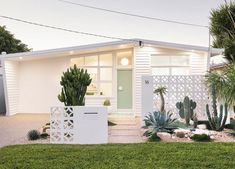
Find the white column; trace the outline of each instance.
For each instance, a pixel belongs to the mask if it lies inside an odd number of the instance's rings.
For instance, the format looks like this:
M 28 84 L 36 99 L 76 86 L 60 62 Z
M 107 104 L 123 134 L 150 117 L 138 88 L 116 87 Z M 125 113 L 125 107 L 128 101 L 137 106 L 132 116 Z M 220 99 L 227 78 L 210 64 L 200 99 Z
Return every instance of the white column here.
M 148 113 L 153 111 L 153 77 L 151 76 L 142 76 L 141 84 L 142 88 L 141 100 L 142 106 L 142 121 L 141 119 L 142 125 L 144 124 L 143 121 L 145 117 Z

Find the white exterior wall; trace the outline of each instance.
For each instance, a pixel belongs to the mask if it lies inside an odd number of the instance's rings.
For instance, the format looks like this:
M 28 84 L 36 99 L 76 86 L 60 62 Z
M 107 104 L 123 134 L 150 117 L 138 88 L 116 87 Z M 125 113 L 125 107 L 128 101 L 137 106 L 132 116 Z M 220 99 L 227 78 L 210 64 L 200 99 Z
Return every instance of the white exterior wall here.
M 207 71 L 208 64 L 207 63 L 208 59 L 207 58 L 207 54 L 202 55 L 196 54 L 193 55 L 192 56 L 191 54 L 190 59 L 191 75 L 204 75 Z
M 133 84 L 134 82 L 134 92 L 135 90 L 134 97 L 135 108 L 134 111 L 138 117 L 141 113 L 142 94 L 141 91 L 142 86 L 141 85 L 141 77 L 147 75 L 151 75 L 151 55 L 154 54 L 168 54 L 172 55 L 176 54 L 178 55 L 182 53 L 182 55 L 186 55 L 185 54 L 189 55 L 190 59 L 189 60 L 190 71 L 190 75 L 202 75 L 206 73 L 208 64 L 207 63 L 207 54 L 206 52 L 202 53 L 198 53 L 185 51 L 183 49 L 181 53 L 177 49 L 174 53 L 174 49 L 167 49 L 152 47 L 145 47 L 139 48 L 141 47 L 135 47 L 134 50 L 134 76 L 135 78 Z
M 6 115 L 13 115 L 17 113 L 18 113 L 19 109 L 19 62 L 15 61 L 5 61 L 3 65 L 5 73 L 3 75 L 4 82 L 4 86 L 6 106 L 6 111 L 7 111 Z
M 141 48 L 137 47 L 139 48 L 134 48 L 134 82 L 133 80 L 134 88 L 134 98 L 133 96 L 134 102 L 134 110 L 136 115 L 139 116 L 141 115 L 141 107 L 142 99 L 141 101 L 142 96 L 141 91 L 141 77 L 144 75 L 150 75 L 151 73 L 151 69 L 150 65 L 151 61 L 151 53 L 155 52 L 154 51 L 154 48 L 145 47 Z
M 69 60 L 65 57 L 61 57 L 63 58 L 47 59 L 27 61 L 20 62 L 19 83 L 20 90 L 19 95 L 19 113 L 50 113 L 50 106 L 57 106 L 64 105 L 56 99 L 58 95 L 61 91 L 60 81 L 62 72 L 66 71 L 67 67 L 69 67 Z

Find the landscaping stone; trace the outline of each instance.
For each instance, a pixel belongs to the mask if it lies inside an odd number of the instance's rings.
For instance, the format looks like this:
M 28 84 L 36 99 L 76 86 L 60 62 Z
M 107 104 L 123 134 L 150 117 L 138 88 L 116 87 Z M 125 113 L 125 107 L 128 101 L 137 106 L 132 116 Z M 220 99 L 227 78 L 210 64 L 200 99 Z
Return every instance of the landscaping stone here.
M 181 132 L 185 134 L 185 135 L 191 133 L 190 129 L 182 129 L 181 128 L 174 130 L 174 133 L 178 134 L 176 133 Z
M 201 124 L 197 125 L 197 128 L 200 129 L 204 130 L 208 128 L 207 127 L 205 124 Z
M 158 136 L 162 139 L 160 140 L 166 140 L 171 139 L 171 134 L 170 134 L 166 132 L 158 132 L 157 135 Z
M 194 134 L 204 134 L 209 135 L 210 133 L 210 131 L 206 129 L 207 130 L 200 129 L 197 129 L 191 133 Z

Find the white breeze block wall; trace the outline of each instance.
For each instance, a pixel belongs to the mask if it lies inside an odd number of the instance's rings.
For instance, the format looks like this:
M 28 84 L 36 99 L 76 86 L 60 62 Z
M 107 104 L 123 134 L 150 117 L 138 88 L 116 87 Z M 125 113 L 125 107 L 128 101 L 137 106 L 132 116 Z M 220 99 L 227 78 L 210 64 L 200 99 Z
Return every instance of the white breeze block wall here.
M 47 59 L 24 61 L 20 62 L 19 75 L 19 113 L 50 113 L 50 107 L 54 105 L 55 106 L 60 105 L 64 105 L 58 101 L 57 97 L 61 91 L 60 80 L 62 72 L 66 71 L 67 67 L 69 67 L 69 60 L 65 57 L 61 58 Z
M 51 115 L 50 122 L 51 126 L 50 131 L 50 143 L 59 144 L 101 144 L 108 143 L 108 118 L 107 107 L 101 106 L 96 107 L 80 106 L 72 106 L 68 107 L 51 107 Z
M 183 100 L 185 96 L 189 96 L 189 98 L 194 100 L 197 104 L 197 106 L 194 112 L 197 113 L 197 117 L 200 119 L 206 119 L 206 103 L 210 103 L 209 98 L 208 92 L 205 86 L 204 81 L 204 76 L 202 75 L 191 75 L 189 76 L 143 76 L 142 79 L 142 95 L 143 93 L 142 102 L 142 117 L 146 116 L 149 112 L 154 111 L 158 111 L 160 106 L 160 97 L 155 94 L 153 94 L 153 91 L 159 87 L 162 86 L 167 88 L 167 92 L 165 96 L 164 95 L 165 101 L 165 107 L 166 111 L 171 111 L 176 116 L 174 117 L 179 117 L 178 112 L 178 110 L 175 105 L 178 102 Z M 145 82 L 150 82 L 148 83 Z

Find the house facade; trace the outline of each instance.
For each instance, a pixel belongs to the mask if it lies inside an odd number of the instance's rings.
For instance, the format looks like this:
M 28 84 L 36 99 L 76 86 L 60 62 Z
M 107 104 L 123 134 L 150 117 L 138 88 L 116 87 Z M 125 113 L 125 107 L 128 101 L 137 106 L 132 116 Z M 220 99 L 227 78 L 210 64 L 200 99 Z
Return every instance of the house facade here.
M 1 55 L 0 58 L 3 65 L 3 77 L 7 115 L 12 115 L 18 113 L 49 113 L 51 106 L 64 105 L 56 98 L 61 91 L 60 80 L 62 73 L 75 64 L 80 68 L 86 69 L 91 76 L 92 82 L 88 88 L 85 100 L 85 104 L 90 106 L 101 105 L 107 99 L 111 101 L 111 108 L 110 113 L 130 113 L 137 115 L 141 115 L 141 77 L 145 75 L 202 75 L 206 73 L 209 67 L 209 57 L 212 55 L 218 55 L 222 51 L 218 49 L 209 49 L 205 47 L 186 45 L 154 41 L 138 39 L 134 39 L 126 41 L 120 41 L 73 47 L 50 50 Z

